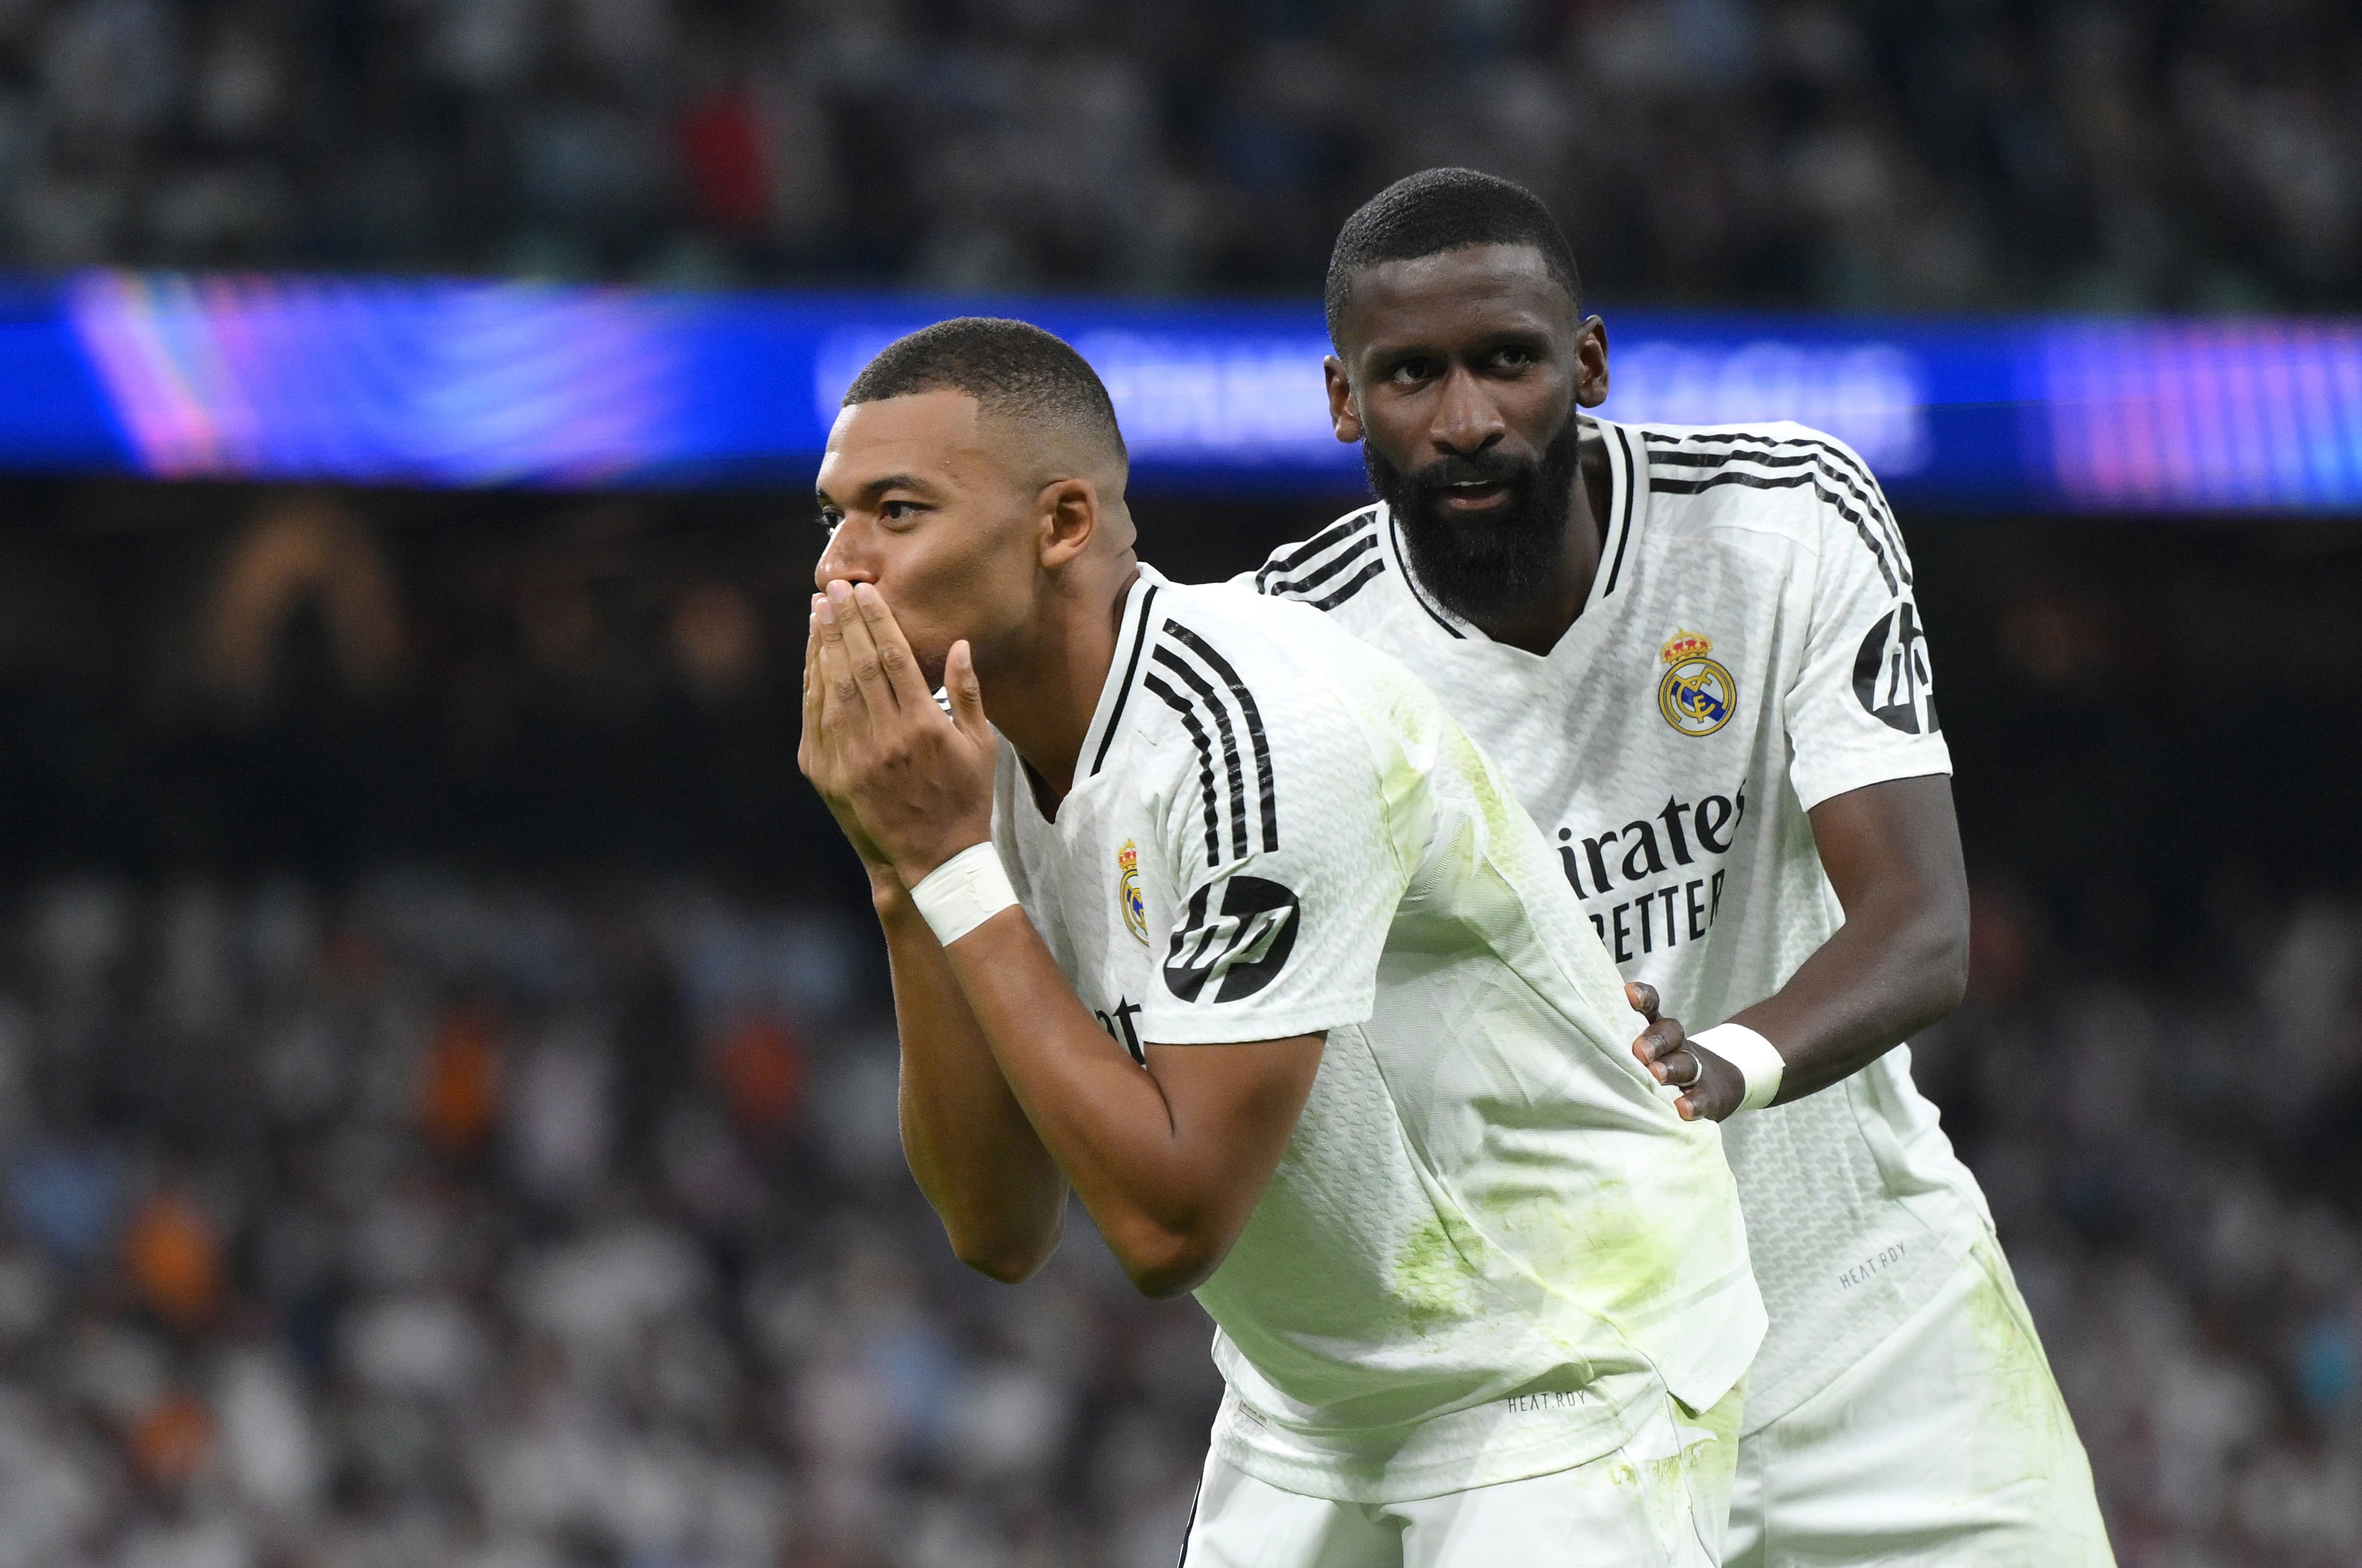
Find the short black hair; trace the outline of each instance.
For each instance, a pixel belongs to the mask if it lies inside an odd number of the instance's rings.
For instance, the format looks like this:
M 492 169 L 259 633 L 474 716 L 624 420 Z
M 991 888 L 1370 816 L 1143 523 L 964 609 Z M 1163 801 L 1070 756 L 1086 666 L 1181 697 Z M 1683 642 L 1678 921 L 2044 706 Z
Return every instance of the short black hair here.
M 1109 394 L 1095 370 L 1069 344 L 1038 326 L 1014 319 L 970 316 L 946 320 L 904 336 L 882 349 L 856 376 L 843 397 L 843 407 L 934 391 L 955 391 L 972 396 L 988 413 L 1059 424 L 1102 443 L 1120 461 L 1129 458 Z
M 1366 268 L 1386 261 L 1414 259 L 1469 246 L 1490 244 L 1529 245 L 1536 248 L 1578 314 L 1583 301 L 1580 279 L 1573 254 L 1562 228 L 1538 196 L 1512 182 L 1466 168 L 1437 168 L 1407 176 L 1373 196 L 1344 223 L 1334 244 L 1326 281 L 1324 306 L 1332 344 L 1336 342 L 1355 275 Z

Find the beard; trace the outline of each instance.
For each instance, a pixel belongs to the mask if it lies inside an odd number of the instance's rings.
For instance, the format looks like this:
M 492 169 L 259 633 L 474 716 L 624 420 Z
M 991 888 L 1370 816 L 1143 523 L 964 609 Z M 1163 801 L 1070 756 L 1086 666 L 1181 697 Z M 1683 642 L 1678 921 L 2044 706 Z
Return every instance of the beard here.
M 1364 439 L 1363 457 L 1371 489 L 1400 523 L 1409 560 L 1422 587 L 1451 613 L 1480 625 L 1527 608 L 1550 590 L 1562 556 L 1580 459 L 1580 427 L 1573 411 L 1537 459 L 1485 453 L 1473 458 L 1446 457 L 1416 470 L 1406 472 Z M 1451 511 L 1443 502 L 1451 486 L 1471 482 L 1500 484 L 1506 493 L 1495 507 L 1471 514 Z

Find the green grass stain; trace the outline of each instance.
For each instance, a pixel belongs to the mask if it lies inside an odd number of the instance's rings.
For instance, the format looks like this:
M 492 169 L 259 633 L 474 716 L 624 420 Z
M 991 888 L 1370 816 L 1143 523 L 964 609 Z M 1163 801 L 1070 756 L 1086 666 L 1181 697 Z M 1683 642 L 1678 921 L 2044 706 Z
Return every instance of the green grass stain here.
M 1973 1347 L 1986 1382 L 1985 1415 L 1974 1438 L 1975 1484 L 1992 1491 L 2016 1488 L 2031 1480 L 2047 1485 L 2048 1495 L 2040 1507 L 2048 1562 L 2098 1568 L 2114 1561 L 2093 1493 L 2087 1459 L 2042 1349 L 2035 1326 L 1998 1248 L 1991 1238 L 1980 1238 L 1971 1250 L 1982 1275 L 1963 1304 Z
M 2012 1285 L 1997 1247 L 1981 1238 L 1972 1251 L 1984 1276 L 1968 1295 L 1963 1308 L 1986 1386 L 1986 1405 L 1994 1421 L 1985 1435 L 1983 1463 L 1996 1483 L 2049 1473 L 2074 1441 L 2066 1427 L 2063 1403 L 2025 1308 Z
M 1589 1196 L 1539 1192 L 1485 1196 L 1476 1200 L 1473 1218 L 1456 1209 L 1440 1209 L 1416 1226 L 1396 1249 L 1389 1281 L 1418 1334 L 1486 1309 L 1488 1274 L 1499 1288 L 1556 1296 L 1577 1306 L 1584 1318 L 1618 1321 L 1626 1313 L 1649 1308 L 1678 1275 L 1679 1258 L 1625 1183 L 1611 1179 L 1595 1184 Z M 1576 1340 L 1565 1342 L 1575 1360 L 1584 1359 Z M 1577 1340 L 1590 1331 L 1576 1326 Z
M 1508 845 L 1518 841 L 1519 823 L 1529 823 L 1521 807 L 1505 794 L 1495 768 L 1464 731 L 1454 728 L 1447 733 L 1443 746 L 1443 763 L 1465 780 L 1485 822 L 1495 855 L 1507 853 Z
M 1587 1195 L 1528 1193 L 1487 1196 L 1478 1206 L 1488 1229 L 1529 1266 L 1544 1286 L 1612 1318 L 1653 1300 L 1677 1276 L 1679 1260 L 1662 1228 L 1655 1225 L 1626 1183 L 1611 1177 L 1595 1183 Z
M 1696 1502 L 1727 1499 L 1737 1465 L 1737 1430 L 1743 1407 L 1744 1382 L 1709 1409 L 1697 1413 L 1677 1400 L 1670 1401 L 1680 1413 L 1672 1427 L 1678 1452 L 1660 1457 L 1635 1459 L 1627 1452 L 1614 1458 L 1606 1474 L 1615 1486 L 1642 1486 L 1641 1503 L 1660 1540 L 1672 1551 L 1692 1537 Z
M 1405 1304 L 1414 1331 L 1423 1334 L 1441 1322 L 1469 1316 L 1478 1309 L 1482 1268 L 1474 1257 L 1485 1243 L 1464 1219 L 1455 1214 L 1437 1213 L 1415 1228 L 1397 1250 L 1390 1275 L 1395 1296 Z

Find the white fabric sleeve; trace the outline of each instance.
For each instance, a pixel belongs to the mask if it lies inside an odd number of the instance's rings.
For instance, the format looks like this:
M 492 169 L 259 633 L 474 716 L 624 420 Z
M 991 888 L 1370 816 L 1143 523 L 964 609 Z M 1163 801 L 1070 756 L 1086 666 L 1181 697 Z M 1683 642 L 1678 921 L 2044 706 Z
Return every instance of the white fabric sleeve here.
M 1910 560 L 1891 511 L 1868 468 L 1835 442 L 1827 468 L 1832 482 L 1820 502 L 1817 558 L 1812 572 L 1805 651 L 1799 672 L 1784 695 L 1784 720 L 1793 750 L 1791 778 L 1799 801 L 1807 811 L 1835 795 L 1884 780 L 1952 771 L 1940 724 L 1925 627 L 1912 592 Z
M 1158 855 L 1142 856 L 1156 974 L 1139 1023 L 1143 1042 L 1170 1044 L 1254 1042 L 1306 1034 L 1364 1021 L 1374 1010 L 1378 962 L 1405 886 L 1384 814 L 1376 769 L 1359 730 L 1327 690 L 1292 682 L 1288 688 L 1254 692 L 1272 785 L 1266 797 L 1252 736 L 1239 722 L 1228 750 L 1211 724 L 1202 752 L 1187 733 L 1167 734 L 1157 749 L 1169 763 Z

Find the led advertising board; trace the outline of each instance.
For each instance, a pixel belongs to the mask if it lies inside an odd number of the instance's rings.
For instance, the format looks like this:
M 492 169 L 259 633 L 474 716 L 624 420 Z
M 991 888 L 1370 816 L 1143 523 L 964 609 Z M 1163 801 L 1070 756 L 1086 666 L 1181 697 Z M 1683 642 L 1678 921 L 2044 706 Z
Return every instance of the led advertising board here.
M 1107 379 L 1144 489 L 1357 490 L 1360 458 L 1330 432 L 1320 368 L 1328 345 L 1318 305 L 778 293 L 704 294 L 540 284 L 100 272 L 0 288 L 0 469 L 182 479 L 236 478 L 426 487 L 805 485 L 844 389 L 866 358 L 899 334 L 955 314 L 1020 315 L 1069 338 Z M 1612 418 L 1694 424 L 1789 418 L 1839 436 L 1863 454 L 1898 502 L 1925 509 L 2145 512 L 2362 512 L 2362 320 L 1915 319 L 1609 310 Z

